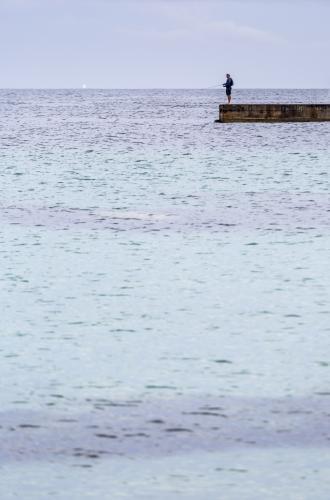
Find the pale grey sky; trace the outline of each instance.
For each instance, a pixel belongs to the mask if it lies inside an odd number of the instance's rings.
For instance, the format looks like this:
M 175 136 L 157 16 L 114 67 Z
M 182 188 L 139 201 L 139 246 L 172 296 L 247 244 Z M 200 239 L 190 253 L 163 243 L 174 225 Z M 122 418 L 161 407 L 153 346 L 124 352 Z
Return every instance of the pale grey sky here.
M 0 60 L 0 88 L 31 88 L 78 88 L 85 84 L 91 88 L 148 88 L 163 87 L 182 88 L 207 87 L 222 81 L 226 72 L 232 73 L 238 87 L 330 88 L 329 54 L 330 50 L 329 22 L 330 16 L 330 0 L 84 0 L 0 0 L 0 40 L 2 49 Z

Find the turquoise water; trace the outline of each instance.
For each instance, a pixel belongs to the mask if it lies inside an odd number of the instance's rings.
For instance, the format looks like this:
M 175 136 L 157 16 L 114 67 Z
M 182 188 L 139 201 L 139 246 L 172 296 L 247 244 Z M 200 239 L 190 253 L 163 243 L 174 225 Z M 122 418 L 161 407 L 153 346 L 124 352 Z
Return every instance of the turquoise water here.
M 215 124 L 218 103 L 224 98 L 222 91 L 0 91 L 0 111 L 1 331 L 0 490 L 2 499 L 86 498 L 263 500 L 280 498 L 328 500 L 330 455 L 329 256 L 330 235 L 329 124 Z M 329 91 L 234 91 L 237 102 L 329 102 Z

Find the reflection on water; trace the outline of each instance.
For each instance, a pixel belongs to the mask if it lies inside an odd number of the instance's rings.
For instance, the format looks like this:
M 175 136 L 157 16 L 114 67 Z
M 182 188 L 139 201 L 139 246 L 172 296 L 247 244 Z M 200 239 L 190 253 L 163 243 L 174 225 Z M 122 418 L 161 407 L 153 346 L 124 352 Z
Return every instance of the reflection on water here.
M 199 451 L 206 452 L 227 451 L 233 449 L 248 450 L 252 448 L 271 449 L 285 447 L 316 447 L 328 449 L 330 445 L 329 412 L 329 392 L 318 398 L 284 398 L 280 399 L 258 398 L 199 397 L 194 399 L 179 398 L 173 399 L 113 401 L 105 398 L 87 399 L 91 409 L 88 413 L 61 414 L 54 411 L 33 411 L 18 409 L 0 414 L 1 425 L 4 430 L 1 453 L 2 462 L 18 461 L 28 459 L 51 460 L 55 458 L 71 458 L 71 463 L 78 465 L 83 458 L 85 464 L 93 466 L 95 461 L 106 456 L 111 457 L 122 456 L 151 458 Z M 54 394 L 49 397 L 55 400 L 65 396 Z
M 329 124 L 214 124 L 222 93 L 211 91 L 0 91 L 1 150 L 0 154 L 1 290 L 1 366 L 0 457 L 2 498 L 133 498 L 160 498 L 218 498 L 219 489 L 225 488 L 227 500 L 242 499 L 248 490 L 254 500 L 272 498 L 328 498 L 329 483 L 325 471 L 329 465 L 329 279 L 328 275 L 329 221 Z M 234 91 L 237 102 L 329 102 L 329 91 Z M 25 481 L 14 481 L 23 465 Z

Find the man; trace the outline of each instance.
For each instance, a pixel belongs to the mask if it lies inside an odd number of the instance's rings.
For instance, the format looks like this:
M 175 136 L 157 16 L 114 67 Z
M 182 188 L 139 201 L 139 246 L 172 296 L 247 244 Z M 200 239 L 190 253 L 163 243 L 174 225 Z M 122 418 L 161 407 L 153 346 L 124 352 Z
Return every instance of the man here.
M 222 86 L 226 88 L 226 93 L 228 101 L 228 105 L 229 104 L 231 103 L 231 99 L 232 87 L 234 84 L 233 80 L 230 75 L 231 74 L 227 74 L 226 77 L 227 78 L 226 83 L 222 84 L 224 85 Z

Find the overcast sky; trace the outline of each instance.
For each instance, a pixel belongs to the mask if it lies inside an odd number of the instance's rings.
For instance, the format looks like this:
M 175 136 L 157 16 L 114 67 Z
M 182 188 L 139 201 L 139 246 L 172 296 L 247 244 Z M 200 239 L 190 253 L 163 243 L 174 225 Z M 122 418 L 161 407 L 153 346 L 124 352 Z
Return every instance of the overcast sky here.
M 85 84 L 91 88 L 150 88 L 163 87 L 182 88 L 207 87 L 222 81 L 226 72 L 231 72 L 238 87 L 330 88 L 330 68 L 329 64 L 330 42 L 329 28 L 330 14 L 330 0 L 71 0 L 0 0 L 0 88 L 31 88 L 78 88 Z

